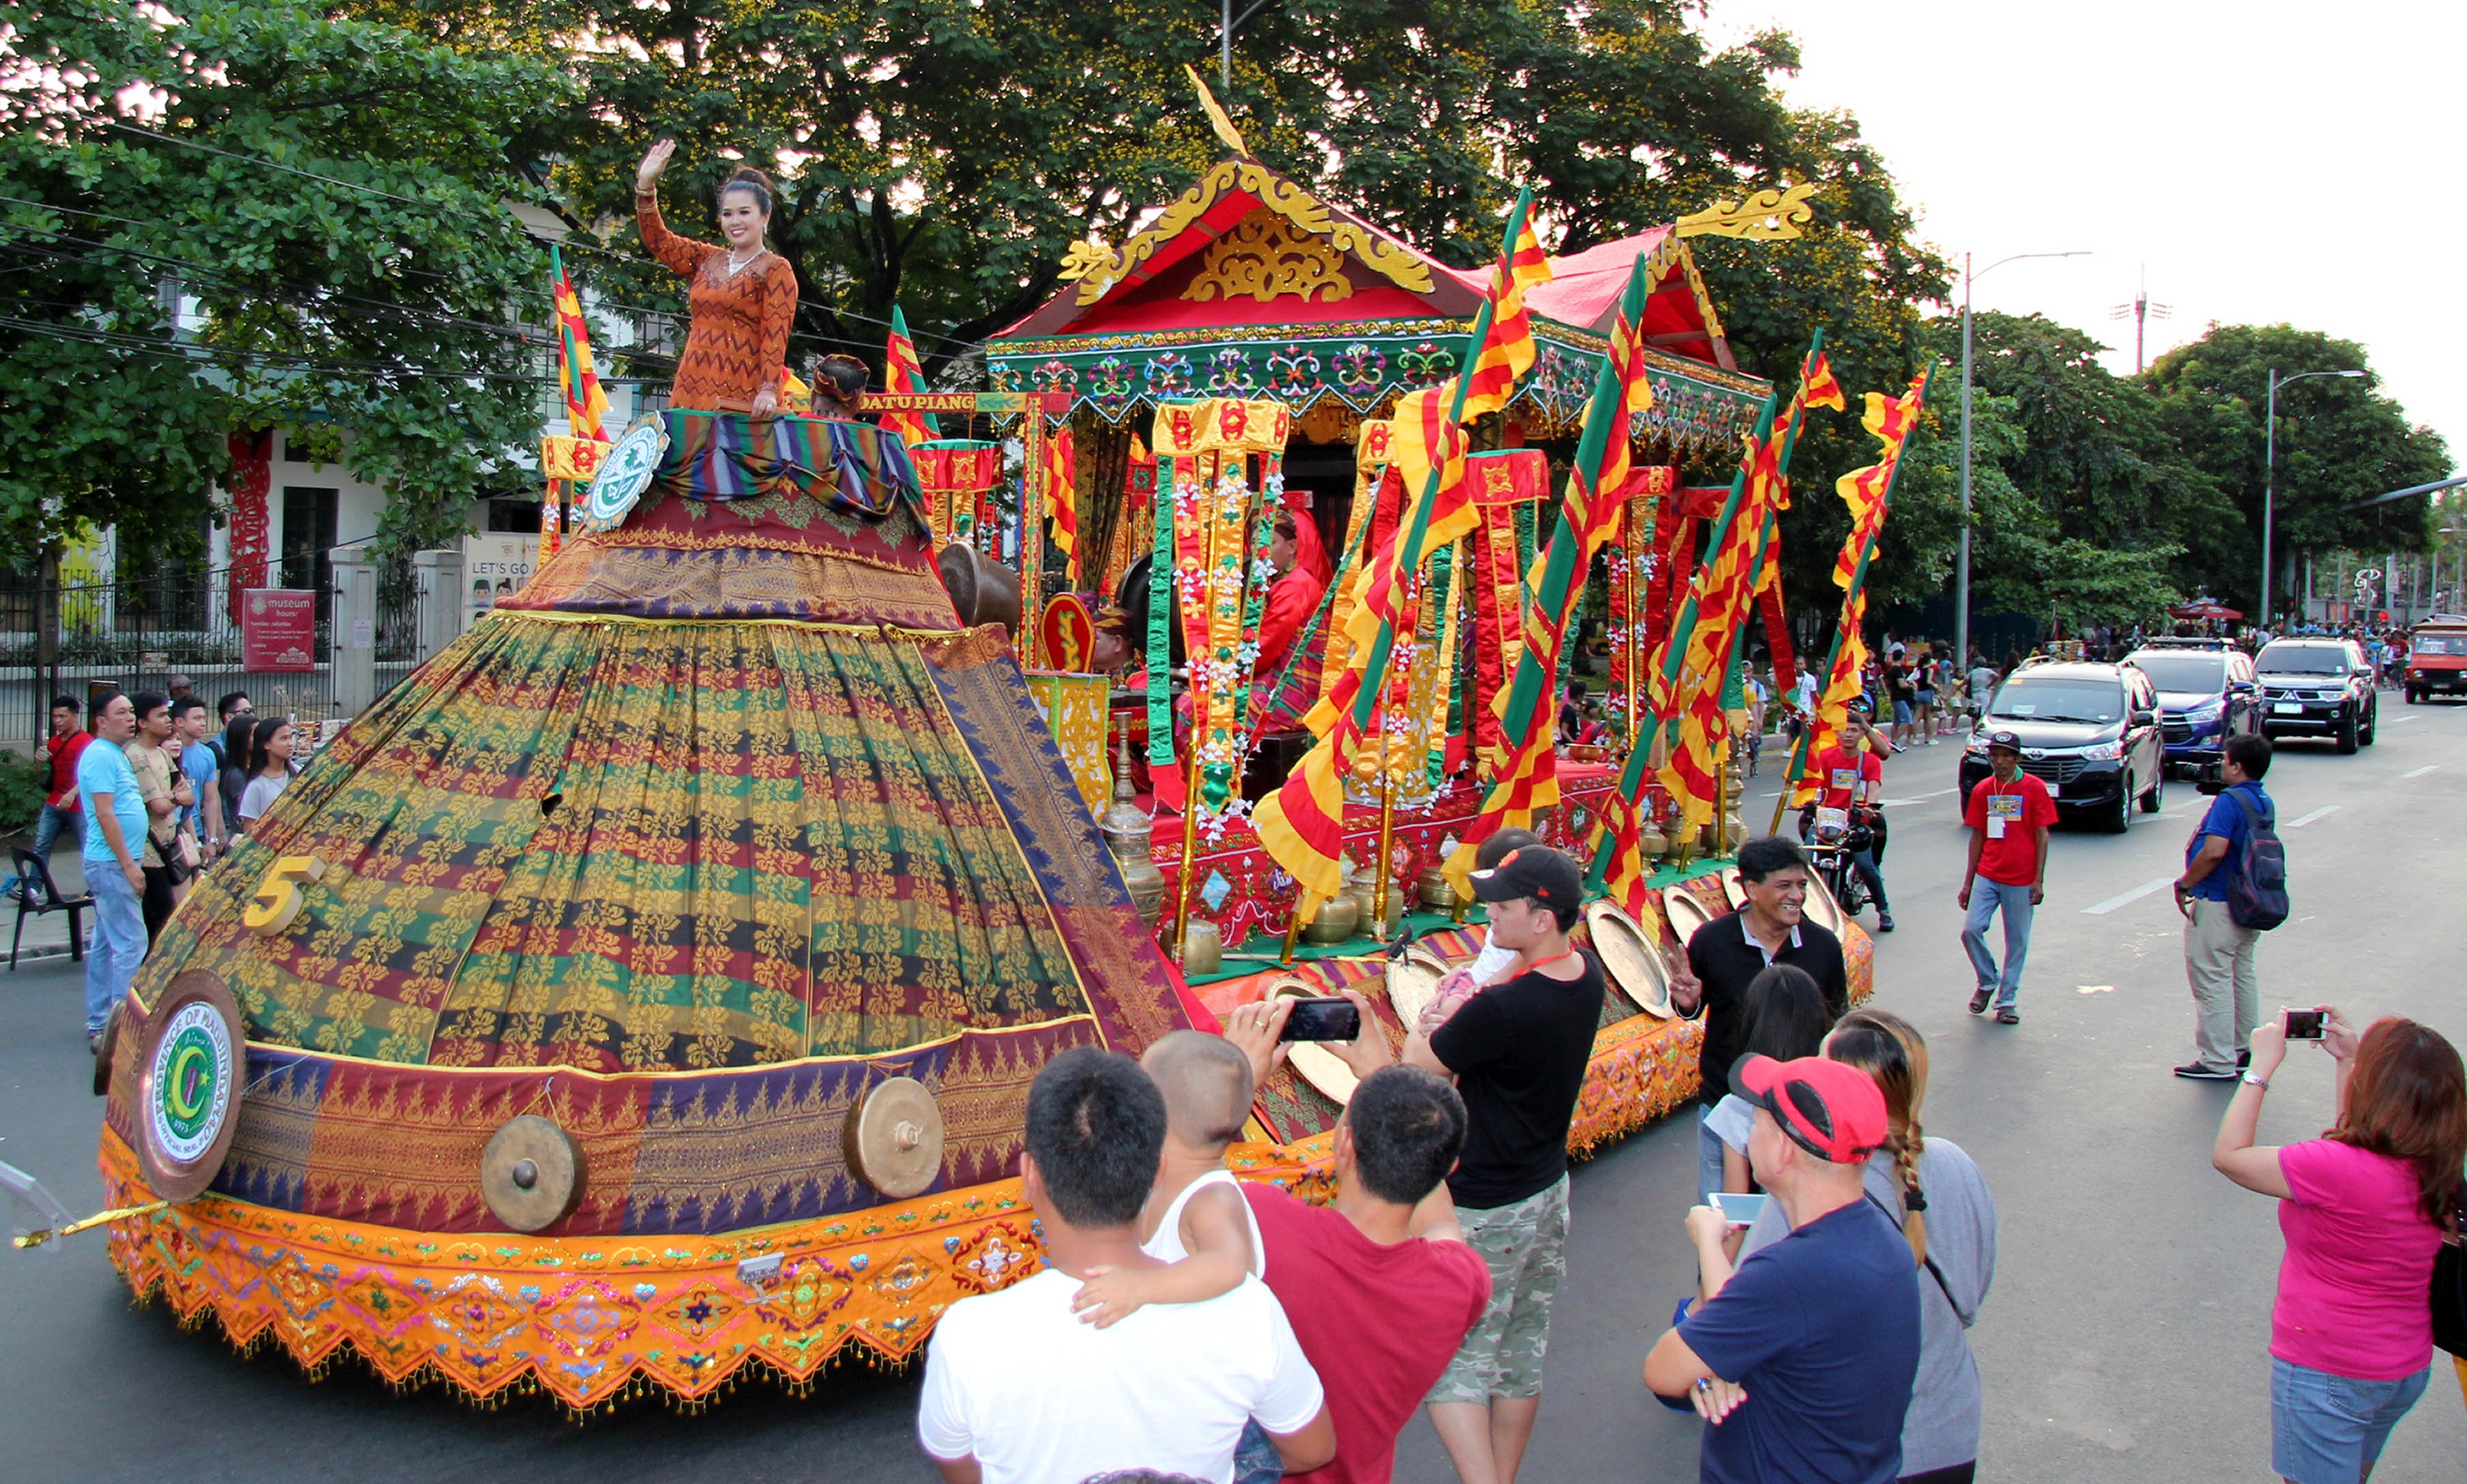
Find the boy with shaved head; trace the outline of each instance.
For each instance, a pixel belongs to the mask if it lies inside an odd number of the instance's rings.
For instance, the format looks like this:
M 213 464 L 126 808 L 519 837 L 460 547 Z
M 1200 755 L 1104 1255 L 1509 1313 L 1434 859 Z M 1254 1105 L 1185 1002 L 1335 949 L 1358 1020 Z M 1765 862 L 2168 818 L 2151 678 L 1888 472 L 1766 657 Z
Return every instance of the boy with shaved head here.
M 1188 1303 L 1214 1297 L 1237 1287 L 1245 1275 L 1262 1275 L 1262 1248 L 1255 1219 L 1223 1158 L 1249 1117 L 1253 1090 L 1252 1067 L 1244 1052 L 1220 1036 L 1188 1029 L 1168 1034 L 1150 1046 L 1140 1062 L 1164 1095 L 1168 1120 L 1160 1174 L 1141 1221 L 1142 1248 L 1168 1266 L 1098 1272 L 1082 1289 L 1075 1304 L 1084 1318 L 1106 1327 L 1147 1303 Z

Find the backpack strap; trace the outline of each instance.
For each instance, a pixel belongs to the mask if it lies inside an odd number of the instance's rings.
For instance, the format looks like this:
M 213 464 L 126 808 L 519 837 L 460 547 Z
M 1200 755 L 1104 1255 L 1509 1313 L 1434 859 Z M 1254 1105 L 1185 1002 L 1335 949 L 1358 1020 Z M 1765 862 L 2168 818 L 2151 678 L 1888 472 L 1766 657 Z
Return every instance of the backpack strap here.
M 1923 1259 L 1923 1266 L 1935 1280 L 1958 1318 L 1966 1329 L 1975 1322 L 1975 1312 L 1965 1310 L 1951 1293 L 1948 1281 L 1932 1255 Z M 1879 1210 L 1898 1231 L 1904 1219 L 1898 1216 L 1872 1194 L 1863 1189 L 1864 1197 Z

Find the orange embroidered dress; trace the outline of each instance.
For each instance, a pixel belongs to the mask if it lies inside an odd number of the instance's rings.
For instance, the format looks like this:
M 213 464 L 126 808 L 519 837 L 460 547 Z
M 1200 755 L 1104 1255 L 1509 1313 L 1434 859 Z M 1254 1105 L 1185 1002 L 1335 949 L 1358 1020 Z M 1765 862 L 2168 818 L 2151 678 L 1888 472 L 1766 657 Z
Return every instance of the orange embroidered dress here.
M 690 281 L 690 322 L 687 343 L 671 387 L 669 406 L 679 410 L 748 412 L 760 386 L 779 377 L 786 362 L 787 340 L 799 299 L 794 270 L 783 259 L 766 250 L 731 275 L 728 250 L 674 235 L 666 228 L 654 197 L 637 193 L 638 225 L 645 247 L 658 260 Z

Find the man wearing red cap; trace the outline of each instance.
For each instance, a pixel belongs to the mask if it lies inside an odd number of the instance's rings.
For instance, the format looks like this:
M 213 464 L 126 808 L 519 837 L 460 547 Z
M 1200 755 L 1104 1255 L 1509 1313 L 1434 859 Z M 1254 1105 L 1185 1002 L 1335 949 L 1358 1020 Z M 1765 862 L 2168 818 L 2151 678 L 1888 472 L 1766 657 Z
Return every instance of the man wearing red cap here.
M 1862 1189 L 1866 1161 L 1890 1134 L 1883 1095 L 1866 1071 L 1816 1056 L 1785 1062 L 1750 1055 L 1732 1068 L 1731 1090 L 1757 1109 L 1748 1149 L 1753 1174 L 1788 1221 L 1791 1236 L 1751 1254 L 1731 1272 L 1722 1248 L 1724 1217 L 1710 1205 L 1693 1208 L 1686 1219 L 1711 1295 L 1661 1338 L 1644 1362 L 1644 1382 L 1658 1396 L 1688 1398 L 1709 1422 L 1700 1452 L 1700 1478 L 1707 1484 L 1890 1484 L 1899 1476 L 1901 1434 L 1920 1355 L 1918 1291 L 1909 1245 Z

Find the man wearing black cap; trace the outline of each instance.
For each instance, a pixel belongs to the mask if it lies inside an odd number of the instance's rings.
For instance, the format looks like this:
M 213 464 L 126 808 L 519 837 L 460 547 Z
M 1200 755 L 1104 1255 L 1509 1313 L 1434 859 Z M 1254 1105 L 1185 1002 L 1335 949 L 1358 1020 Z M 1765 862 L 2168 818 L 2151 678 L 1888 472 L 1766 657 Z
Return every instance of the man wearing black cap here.
M 1999 1023 L 2019 1024 L 2018 993 L 2036 905 L 2044 901 L 2044 878 L 2057 810 L 2042 780 L 2020 771 L 2020 742 L 2016 732 L 2001 730 L 1990 734 L 1987 747 L 1992 775 L 1973 787 L 1963 817 L 1971 831 L 1967 869 L 1957 902 L 1967 911 L 1962 940 L 1977 975 L 1977 988 L 1969 1003 L 1970 1014 L 1985 1014 L 1993 1001 Z M 2003 914 L 2005 956 L 2001 972 L 1984 940 L 1990 923 L 2000 910 Z
M 1432 1421 L 1461 1477 L 1513 1484 L 1538 1411 L 1551 1305 L 1563 1271 L 1569 1207 L 1566 1141 L 1604 1001 L 1603 971 L 1591 956 L 1571 948 L 1567 936 L 1578 917 L 1582 879 L 1573 860 L 1550 848 L 1527 844 L 1474 876 L 1474 895 L 1487 905 L 1491 942 L 1517 955 L 1498 981 L 1475 995 L 1436 1029 L 1408 1037 L 1404 1062 L 1457 1079 L 1469 1119 L 1462 1156 L 1448 1182 L 1466 1242 L 1482 1254 L 1492 1277 L 1492 1298 L 1429 1398 Z

